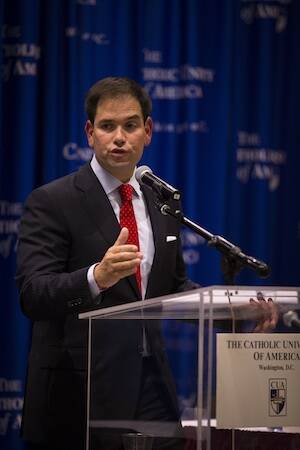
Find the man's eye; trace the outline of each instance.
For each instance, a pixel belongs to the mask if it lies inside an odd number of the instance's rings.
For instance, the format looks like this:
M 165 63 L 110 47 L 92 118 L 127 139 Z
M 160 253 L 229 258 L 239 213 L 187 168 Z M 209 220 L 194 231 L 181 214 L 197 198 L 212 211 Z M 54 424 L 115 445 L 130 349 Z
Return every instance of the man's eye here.
M 100 125 L 100 128 L 104 131 L 112 131 L 114 128 L 113 124 L 109 123 L 104 123 Z
M 125 127 L 128 131 L 129 131 L 133 130 L 137 128 L 137 126 L 136 122 L 128 122 Z

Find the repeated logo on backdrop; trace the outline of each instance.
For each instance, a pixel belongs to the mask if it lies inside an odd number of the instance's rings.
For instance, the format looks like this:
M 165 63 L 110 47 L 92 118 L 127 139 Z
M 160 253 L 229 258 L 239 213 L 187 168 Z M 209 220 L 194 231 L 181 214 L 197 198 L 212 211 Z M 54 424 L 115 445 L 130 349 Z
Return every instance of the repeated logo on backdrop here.
M 196 66 L 187 63 L 177 66 L 165 67 L 163 57 L 163 52 L 156 49 L 143 48 L 144 67 L 141 68 L 143 84 L 145 88 L 153 100 L 173 101 L 184 100 L 193 100 L 191 99 L 201 100 L 205 97 L 208 87 L 214 83 L 215 79 L 215 71 L 211 68 Z M 206 133 L 210 130 L 206 120 L 195 118 L 194 122 L 186 120 L 181 123 L 154 121 L 154 131 L 180 134 L 184 132 Z
M 77 4 L 87 6 L 96 6 L 97 2 L 96 0 L 76 0 Z
M 266 20 L 272 20 L 275 25 L 275 32 L 280 33 L 286 29 L 288 21 L 288 4 L 291 3 L 291 0 L 271 0 L 267 1 L 257 0 L 242 0 L 242 6 L 240 12 L 240 17 L 247 25 L 251 25 L 257 21 Z
M 2 27 L 2 50 L 3 54 L 2 73 L 2 81 L 7 82 L 14 77 L 31 76 L 37 76 L 38 72 L 38 64 L 41 54 L 41 47 L 34 42 L 27 42 L 24 38 L 24 42 L 22 39 L 23 35 L 21 26 L 4 24 Z
M 181 237 L 183 252 L 183 257 L 186 264 L 191 266 L 198 263 L 200 259 L 200 255 L 201 247 L 204 243 L 206 243 L 205 239 L 200 236 L 192 231 L 184 228 L 181 232 Z
M 269 191 L 275 191 L 279 188 L 281 179 L 281 167 L 286 164 L 287 156 L 286 150 L 269 148 L 267 146 L 263 146 L 262 139 L 259 133 L 250 133 L 240 130 L 237 137 L 238 143 L 238 147 L 236 152 L 237 168 L 236 176 L 239 181 L 244 184 L 248 184 L 252 180 L 261 180 L 267 183 Z
M 19 224 L 21 215 L 23 211 L 23 204 L 20 202 L 11 202 L 3 200 L 0 200 L 0 259 L 7 259 L 10 255 L 16 251 L 16 247 Z
M 23 390 L 23 384 L 22 380 L 18 379 L 14 379 L 0 378 L 0 436 L 6 436 L 10 430 L 19 430 L 21 423 L 21 414 L 23 406 L 23 398 L 22 394 Z
M 88 42 L 92 42 L 98 45 L 109 45 L 109 40 L 106 34 L 104 33 L 93 33 L 86 31 L 81 31 L 79 27 L 70 26 L 65 29 L 65 34 L 67 38 L 76 38 L 76 37 L 84 41 Z
M 91 157 L 92 159 L 93 152 L 91 148 L 87 147 L 80 147 L 77 143 L 71 142 L 65 144 L 62 150 L 62 154 L 64 159 L 70 161 L 83 161 L 85 162 L 90 161 Z

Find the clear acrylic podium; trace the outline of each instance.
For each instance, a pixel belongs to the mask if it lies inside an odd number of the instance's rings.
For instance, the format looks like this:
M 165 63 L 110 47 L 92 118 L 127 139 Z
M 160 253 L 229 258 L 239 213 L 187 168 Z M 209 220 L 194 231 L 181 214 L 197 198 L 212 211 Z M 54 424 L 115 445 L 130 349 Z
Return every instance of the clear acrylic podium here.
M 130 447 L 158 449 L 160 443 L 173 440 L 175 448 L 186 450 L 280 449 L 291 450 L 300 447 L 300 332 L 298 314 L 300 307 L 300 288 L 239 286 L 212 286 L 179 294 L 104 308 L 80 314 L 79 319 L 88 320 L 87 403 L 87 421 L 86 450 L 106 448 L 100 445 L 103 430 L 116 435 L 123 442 L 122 436 L 130 432 L 153 437 L 152 447 Z M 152 357 L 156 367 L 160 385 L 166 392 L 170 392 L 168 384 L 174 385 L 180 414 L 180 422 L 136 420 L 134 413 L 135 404 L 124 407 L 124 403 L 135 403 L 135 388 L 144 360 Z M 262 295 L 265 300 L 272 299 L 278 312 L 278 322 L 274 331 L 254 332 L 256 325 L 267 322 L 269 312 L 262 300 L 262 306 L 249 301 Z M 111 411 L 108 402 L 106 409 L 102 407 L 109 395 L 114 397 L 114 407 Z M 105 373 L 110 356 L 114 370 L 111 376 Z M 114 351 L 119 345 L 122 349 L 121 357 L 114 361 Z M 126 386 L 127 373 L 131 374 L 135 385 Z M 100 353 L 104 340 L 106 346 L 105 357 Z M 101 386 L 102 375 L 107 381 Z

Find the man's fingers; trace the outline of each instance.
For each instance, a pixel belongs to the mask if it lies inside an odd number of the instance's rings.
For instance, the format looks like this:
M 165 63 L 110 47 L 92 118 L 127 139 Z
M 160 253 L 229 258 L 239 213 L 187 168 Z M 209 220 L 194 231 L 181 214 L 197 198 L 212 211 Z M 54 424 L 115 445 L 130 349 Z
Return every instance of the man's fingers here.
M 117 239 L 114 244 L 114 246 L 117 246 L 121 245 L 126 244 L 127 241 L 129 236 L 129 232 L 127 228 L 125 227 L 124 226 L 121 230 L 119 235 Z
M 114 271 L 119 274 L 123 277 L 124 276 L 123 272 L 129 271 L 133 270 L 135 272 L 137 268 L 140 263 L 140 259 L 133 259 L 129 261 L 128 260 L 126 261 L 118 262 L 114 264 Z
M 256 310 L 259 316 L 257 319 L 257 323 L 255 329 L 252 331 L 263 333 L 272 331 L 276 328 L 279 318 L 279 310 L 277 305 L 273 302 L 272 298 L 267 298 L 267 302 L 260 292 L 257 295 L 257 301 L 252 298 L 250 299 L 250 303 Z
M 115 244 L 108 250 L 109 255 L 116 255 L 126 253 L 136 253 L 138 252 L 138 248 L 136 245 L 132 244 L 128 244 L 116 245 Z
M 271 316 L 270 323 L 273 329 L 274 328 L 275 328 L 278 322 L 279 318 L 279 309 L 277 303 L 276 305 L 270 297 L 268 300 L 268 304 L 271 310 Z
M 110 262 L 114 265 L 119 262 L 126 261 L 130 261 L 134 259 L 138 259 L 140 264 L 142 259 L 142 255 L 139 251 L 138 253 L 135 249 L 134 251 L 129 249 L 129 251 L 125 251 L 121 252 L 113 253 L 110 254 Z

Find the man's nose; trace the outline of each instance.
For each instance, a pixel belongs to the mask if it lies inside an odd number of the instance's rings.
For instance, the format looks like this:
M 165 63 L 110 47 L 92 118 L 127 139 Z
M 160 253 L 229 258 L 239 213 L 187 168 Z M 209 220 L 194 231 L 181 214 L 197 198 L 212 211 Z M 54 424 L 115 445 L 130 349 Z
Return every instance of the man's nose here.
M 118 146 L 120 147 L 123 146 L 126 140 L 124 131 L 121 126 L 120 126 L 116 128 L 114 136 L 114 143 Z

